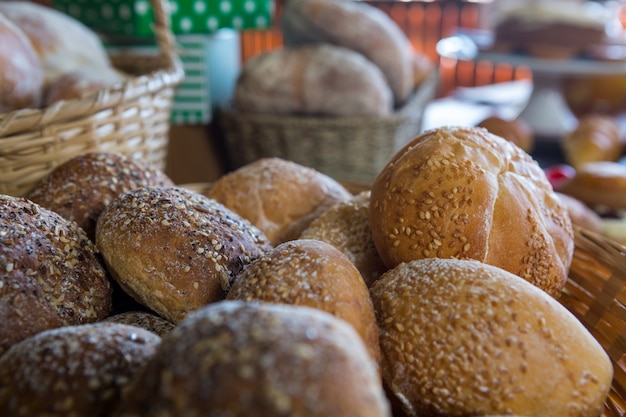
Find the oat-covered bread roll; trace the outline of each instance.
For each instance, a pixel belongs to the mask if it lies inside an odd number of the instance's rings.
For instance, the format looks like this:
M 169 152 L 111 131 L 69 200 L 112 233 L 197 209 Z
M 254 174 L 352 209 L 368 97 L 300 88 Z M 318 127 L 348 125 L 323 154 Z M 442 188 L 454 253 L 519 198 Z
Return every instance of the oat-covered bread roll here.
M 57 167 L 51 172 L 31 191 L 27 194 L 27 198 L 62 215 L 67 219 L 76 221 L 80 227 L 84 229 L 90 239 L 95 242 L 95 230 L 97 220 L 104 207 L 120 194 L 134 188 L 154 186 L 171 186 L 175 184 L 165 173 L 149 167 L 140 161 L 121 154 L 105 152 L 89 152 L 72 158 Z
M 249 59 L 245 64 L 237 80 L 234 96 L 234 105 L 238 110 L 246 112 L 284 115 L 291 114 L 329 116 L 376 116 L 391 114 L 393 107 L 393 98 L 390 88 L 379 68 L 359 53 L 341 47 L 330 45 L 310 45 L 297 47 L 287 47 L 263 53 Z
M 382 71 L 393 93 L 395 104 L 402 104 L 412 92 L 415 84 L 415 72 L 414 51 L 407 36 L 393 19 L 383 11 L 369 4 L 342 0 L 291 0 L 286 2 L 282 17 L 281 26 L 285 44 L 289 46 L 316 43 L 339 45 L 362 54 Z
M 362 192 L 348 200 L 336 203 L 313 221 L 300 235 L 300 239 L 315 239 L 331 244 L 342 252 L 357 268 L 368 286 L 381 276 L 387 269 L 377 252 L 372 236 L 369 218 L 370 190 Z
M 569 164 L 577 169 L 586 163 L 607 161 L 614 162 L 618 160 L 623 153 L 624 149 L 624 145 L 620 136 L 620 129 L 617 120 L 613 117 L 605 115 L 595 114 L 589 114 L 580 119 L 577 126 L 562 139 L 561 144 L 565 160 Z
M 542 169 L 528 154 L 504 139 L 489 133 L 486 129 L 473 127 L 443 127 L 425 132 L 413 140 L 396 154 L 375 180 L 371 188 L 370 217 L 374 241 L 381 259 L 390 268 L 409 260 L 427 258 L 470 258 L 497 266 L 524 278 L 554 296 L 558 296 L 566 281 L 574 249 L 573 229 L 566 209 L 554 192 Z
M 328 176 L 314 169 L 289 161 L 278 158 L 261 158 L 217 179 L 206 195 L 216 200 L 248 220 L 262 231 L 273 245 L 297 238 L 310 222 L 336 203 L 351 198 L 352 194 L 340 183 Z
M 95 322 L 105 318 L 111 310 L 112 298 L 109 278 L 93 244 L 76 224 L 26 199 L 0 195 L 0 318 L 0 355 L 12 345 L 30 336 L 45 330 L 65 326 Z
M 612 382 L 613 372 L 612 363 L 602 347 L 571 312 L 543 291 L 514 275 L 496 267 L 473 260 L 445 259 L 423 259 L 402 264 L 386 273 L 370 288 L 380 330 L 383 377 L 387 385 L 403 404 L 408 416 L 437 416 L 504 415 L 568 417 L 595 417 L 600 415 Z
M 245 265 L 272 248 L 263 233 L 247 221 L 214 200 L 194 192 L 178 187 L 139 187 L 121 194 L 105 207 L 98 220 L 96 231 L 96 243 L 112 276 L 126 292 L 139 302 L 165 318 L 175 323 L 183 319 L 187 313 L 209 303 L 223 299 L 232 281 Z
M 0 358 L 0 414 L 4 416 L 19 416 L 32 417 L 37 416 L 56 417 L 79 416 L 108 417 L 123 395 L 123 391 L 136 372 L 146 364 L 154 354 L 161 338 L 145 329 L 116 323 L 95 323 L 66 327 L 45 331 L 26 339 L 15 345 Z
M 155 356 L 134 381 L 114 417 L 158 416 L 163 417 L 186 416 L 273 417 L 283 416 L 322 417 L 337 416 L 390 417 L 389 406 L 382 389 L 375 365 L 354 329 L 344 321 L 320 310 L 299 306 L 231 301 L 220 301 L 191 314 L 163 339 Z
M 308 306 L 322 310 L 346 321 L 353 326 L 362 339 L 373 359 L 378 363 L 380 356 L 377 327 L 368 289 L 358 270 L 344 254 L 330 244 L 316 240 L 299 239 L 283 243 L 248 265 L 236 278 L 226 298 L 230 300 L 257 301 Z

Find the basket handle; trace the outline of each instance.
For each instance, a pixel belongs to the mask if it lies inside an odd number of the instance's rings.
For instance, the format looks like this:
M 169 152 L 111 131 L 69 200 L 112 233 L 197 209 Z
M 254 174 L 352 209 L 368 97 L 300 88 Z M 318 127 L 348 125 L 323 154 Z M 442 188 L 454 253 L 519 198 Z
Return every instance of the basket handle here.
M 172 68 L 179 67 L 182 71 L 182 65 L 179 60 L 176 50 L 176 45 L 175 38 L 171 29 L 171 24 L 169 12 L 169 6 L 166 0 L 151 0 L 154 17 L 153 30 L 161 53 L 163 57 Z

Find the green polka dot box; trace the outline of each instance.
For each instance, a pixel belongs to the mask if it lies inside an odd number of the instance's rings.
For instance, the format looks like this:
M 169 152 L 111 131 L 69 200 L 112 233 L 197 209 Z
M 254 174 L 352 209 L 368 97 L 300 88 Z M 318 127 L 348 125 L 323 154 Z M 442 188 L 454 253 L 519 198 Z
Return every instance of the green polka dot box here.
M 223 28 L 230 28 L 238 30 L 251 29 L 262 29 L 270 27 L 274 4 L 274 0 L 168 0 L 165 4 L 169 6 L 172 33 L 177 34 L 209 34 L 214 33 Z M 152 26 L 154 21 L 150 0 L 54 0 L 52 6 L 76 18 L 93 29 L 106 35 L 143 36 L 153 36 Z

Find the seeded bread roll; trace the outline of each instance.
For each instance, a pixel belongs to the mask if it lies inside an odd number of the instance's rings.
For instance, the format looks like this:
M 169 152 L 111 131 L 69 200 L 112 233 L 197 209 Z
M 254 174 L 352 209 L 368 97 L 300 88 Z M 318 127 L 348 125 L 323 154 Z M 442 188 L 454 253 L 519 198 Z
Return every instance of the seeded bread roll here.
M 308 306 L 326 311 L 350 323 L 363 340 L 369 352 L 377 364 L 380 360 L 380 354 L 376 321 L 367 286 L 357 269 L 344 254 L 329 244 L 315 240 L 301 239 L 283 243 L 248 265 L 236 278 L 226 298 L 230 300 L 257 301 Z
M 209 303 L 223 299 L 233 279 L 243 267 L 271 248 L 267 238 L 254 226 L 216 201 L 194 192 L 178 187 L 140 187 L 121 194 L 104 209 L 97 223 L 96 242 L 113 277 L 126 292 L 139 302 L 168 320 L 177 323 L 189 312 Z
M 206 195 L 216 200 L 248 220 L 265 233 L 273 245 L 297 238 L 310 222 L 336 203 L 351 198 L 352 194 L 342 185 L 330 177 L 316 170 L 278 158 L 262 158 L 217 179 Z
M 555 194 L 542 169 L 528 154 L 501 137 L 489 133 L 486 129 L 473 127 L 443 127 L 425 132 L 413 140 L 396 154 L 376 179 L 371 189 L 370 216 L 373 238 L 379 254 L 387 267 L 392 268 L 402 262 L 425 258 L 451 258 L 474 259 L 502 268 L 527 280 L 554 296 L 558 296 L 566 281 L 574 250 L 573 228 L 567 210 Z
M 143 311 L 125 311 L 127 312 L 120 313 L 110 316 L 103 320 L 103 322 L 111 322 L 124 324 L 138 327 L 153 332 L 159 336 L 163 336 L 171 331 L 175 326 L 174 324 L 154 314 Z
M 311 222 L 309 226 L 300 235 L 300 239 L 315 239 L 331 244 L 339 250 L 356 266 L 367 286 L 371 285 L 387 269 L 378 255 L 372 236 L 369 220 L 369 212 L 370 190 L 362 192 L 350 199 L 336 204 Z
M 0 195 L 0 318 L 0 355 L 13 344 L 44 330 L 65 326 L 95 322 L 107 317 L 111 308 L 111 287 L 104 267 L 93 244 L 76 224 L 26 199 Z
M 84 229 L 90 239 L 95 242 L 95 230 L 97 220 L 104 207 L 118 195 L 134 188 L 154 186 L 171 186 L 175 184 L 163 172 L 150 168 L 138 160 L 121 154 L 102 152 L 90 152 L 73 157 L 57 167 L 42 180 L 32 191 L 27 194 L 27 198 L 62 215 L 67 219 L 76 221 L 80 227 Z
M 605 161 L 587 163 L 576 169 L 574 177 L 564 182 L 558 187 L 558 191 L 562 193 L 578 199 L 593 208 L 597 207 L 619 211 L 626 210 L 626 165 L 615 162 Z
M 108 417 L 121 398 L 124 389 L 138 370 L 145 365 L 154 354 L 160 341 L 158 336 L 143 329 L 116 323 L 94 323 L 44 331 L 13 346 L 0 359 L 0 414 L 4 416 L 37 416 L 56 417 L 79 416 Z
M 556 300 L 526 281 L 499 268 L 473 260 L 445 259 L 423 259 L 402 264 L 386 273 L 370 288 L 380 330 L 383 376 L 386 383 L 402 402 L 408 416 L 516 414 L 523 416 L 582 417 L 599 416 L 612 382 L 613 372 L 611 361 L 601 346 L 579 321 Z
M 333 44 L 355 51 L 363 55 L 381 69 L 393 93 L 395 103 L 399 105 L 405 101 L 413 90 L 415 83 L 415 71 L 414 52 L 411 44 L 406 35 L 392 18 L 381 10 L 368 4 L 349 1 L 325 0 L 291 0 L 286 2 L 282 17 L 281 26 L 285 44 L 289 46 L 311 43 Z
M 375 365 L 354 329 L 345 322 L 323 311 L 300 306 L 222 301 L 203 308 L 190 315 L 163 339 L 155 356 L 134 381 L 114 417 L 157 416 L 162 417 L 187 416 L 269 417 L 292 416 L 322 417 L 335 416 L 390 417 L 389 406 L 382 389 Z

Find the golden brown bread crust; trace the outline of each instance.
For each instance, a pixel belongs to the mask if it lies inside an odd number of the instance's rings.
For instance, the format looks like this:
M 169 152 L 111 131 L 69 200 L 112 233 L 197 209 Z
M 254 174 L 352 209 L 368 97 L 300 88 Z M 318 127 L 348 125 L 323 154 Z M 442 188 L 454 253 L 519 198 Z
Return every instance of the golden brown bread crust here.
M 175 187 L 140 187 L 121 194 L 104 209 L 97 223 L 96 241 L 111 274 L 124 290 L 143 305 L 174 323 L 178 322 L 190 311 L 223 298 L 231 282 L 244 266 L 271 248 L 263 233 L 247 221 L 214 200 L 186 189 Z
M 376 179 L 371 189 L 370 216 L 374 241 L 381 258 L 390 269 L 403 261 L 432 257 L 476 259 L 499 267 L 520 276 L 557 297 L 566 280 L 574 249 L 573 230 L 568 213 L 554 192 L 543 171 L 529 155 L 507 141 L 480 128 L 444 127 L 423 133 L 397 153 Z
M 0 414 L 4 416 L 42 416 L 57 417 L 80 416 L 107 417 L 120 400 L 124 389 L 136 372 L 153 356 L 160 341 L 158 336 L 141 328 L 115 323 L 96 323 L 61 328 L 42 332 L 15 345 L 0 359 Z
M 620 136 L 620 130 L 617 120 L 613 117 L 607 115 L 593 114 L 589 114 L 580 119 L 577 126 L 562 139 L 561 145 L 566 162 L 576 168 L 590 162 L 609 161 L 613 162 L 618 160 L 624 151 L 624 146 Z
M 216 200 L 248 220 L 262 231 L 274 245 L 297 238 L 310 222 L 336 203 L 351 198 L 352 194 L 339 183 L 330 177 L 316 170 L 279 158 L 263 158 L 240 168 L 217 179 L 206 195 Z
M 48 329 L 64 326 L 94 322 L 105 318 L 111 310 L 111 287 L 103 264 L 93 244 L 76 224 L 26 199 L 0 195 L 0 318 L 0 354 L 15 343 L 29 336 Z
M 110 316 L 103 320 L 103 322 L 111 322 L 124 324 L 138 327 L 152 332 L 161 337 L 170 332 L 175 326 L 172 322 L 168 321 L 163 318 L 149 312 L 141 311 L 127 311 Z
M 613 370 L 611 361 L 599 343 L 569 311 L 547 294 L 524 280 L 499 268 L 472 260 L 444 259 L 423 259 L 402 264 L 386 273 L 370 288 L 380 330 L 383 378 L 390 388 L 404 404 L 408 415 L 468 415 L 509 414 L 563 417 L 599 416 L 612 382 Z
M 572 224 L 597 233 L 601 233 L 603 229 L 602 219 L 599 214 L 581 201 L 568 195 L 557 192 L 557 195 L 565 206 L 571 218 Z
M 67 219 L 76 221 L 92 241 L 95 241 L 95 231 L 97 219 L 105 206 L 117 196 L 133 188 L 153 186 L 171 186 L 175 184 L 161 171 L 150 168 L 137 160 L 121 154 L 102 152 L 91 152 L 76 156 L 57 167 L 50 173 L 31 191 L 27 194 L 27 198 L 62 215 Z
M 298 306 L 230 301 L 222 301 L 208 306 L 190 315 L 163 339 L 158 351 L 131 386 L 115 417 L 136 417 L 150 415 L 163 417 L 186 416 L 274 417 L 282 416 L 307 417 L 348 416 L 373 417 L 390 417 L 389 408 L 374 364 L 357 334 L 348 324 L 320 310 Z
M 325 311 L 350 323 L 363 340 L 369 352 L 377 364 L 380 360 L 380 354 L 376 321 L 367 286 L 356 268 L 344 254 L 330 244 L 315 240 L 300 239 L 283 243 L 247 266 L 236 278 L 226 300 L 257 301 L 308 306 Z
M 38 108 L 41 104 L 44 78 L 42 64 L 30 41 L 22 31 L 0 12 L 0 66 L 1 70 L 0 75 L 0 112 L 5 113 L 24 108 Z
M 583 165 L 576 169 L 574 177 L 559 186 L 558 191 L 562 193 L 578 199 L 591 207 L 601 207 L 616 210 L 626 210 L 626 166 L 617 162 L 603 161 L 601 162 L 591 162 Z
M 331 244 L 342 252 L 357 268 L 361 274 L 367 286 L 380 277 L 387 269 L 378 254 L 373 240 L 369 220 L 369 210 L 370 190 L 362 192 L 350 199 L 336 204 L 311 222 L 309 226 L 300 235 L 300 239 L 315 239 Z
M 506 119 L 496 116 L 490 116 L 478 123 L 477 127 L 482 127 L 487 129 L 491 133 L 501 137 L 515 144 L 525 151 L 529 153 L 531 152 L 534 146 L 534 136 L 531 127 L 522 119 Z

